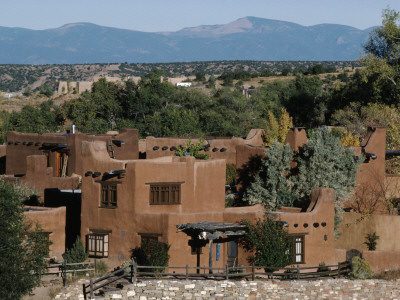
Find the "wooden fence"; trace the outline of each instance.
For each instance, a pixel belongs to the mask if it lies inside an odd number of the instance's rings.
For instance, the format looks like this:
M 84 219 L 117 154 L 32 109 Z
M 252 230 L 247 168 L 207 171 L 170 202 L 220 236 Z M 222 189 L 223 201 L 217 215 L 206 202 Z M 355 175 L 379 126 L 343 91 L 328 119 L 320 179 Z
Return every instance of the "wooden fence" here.
M 300 265 L 293 267 L 281 268 L 254 266 L 243 266 L 229 267 L 227 264 L 225 268 L 193 267 L 188 266 L 180 267 L 143 266 L 135 265 L 137 264 L 133 261 L 123 268 L 114 271 L 106 275 L 95 280 L 90 279 L 90 284 L 83 284 L 83 293 L 85 300 L 88 294 L 93 298 L 93 292 L 123 278 L 127 279 L 132 283 L 136 281 L 137 277 L 163 278 L 168 279 L 174 278 L 177 279 L 200 279 L 227 280 L 235 278 L 246 278 L 252 280 L 265 278 L 268 279 L 278 278 L 282 280 L 292 280 L 305 279 L 310 280 L 325 277 L 338 277 L 347 275 L 351 270 L 351 263 L 347 261 L 345 262 L 340 262 L 336 265 L 330 265 L 311 267 L 300 267 Z M 163 272 L 166 268 L 170 272 Z
M 65 260 L 61 263 L 49 264 L 47 267 L 47 272 L 43 273 L 46 274 L 61 274 L 63 281 L 64 288 L 66 286 L 67 274 L 68 273 L 76 273 L 83 272 L 96 271 L 97 264 L 96 260 L 94 261 L 83 262 L 77 263 L 67 263 L 67 260 Z

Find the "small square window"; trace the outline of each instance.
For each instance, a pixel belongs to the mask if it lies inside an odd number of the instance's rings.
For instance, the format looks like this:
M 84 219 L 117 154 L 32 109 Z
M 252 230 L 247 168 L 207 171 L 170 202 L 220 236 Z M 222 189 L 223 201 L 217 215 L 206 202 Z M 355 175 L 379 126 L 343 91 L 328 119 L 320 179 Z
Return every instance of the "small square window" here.
M 86 236 L 86 245 L 87 251 L 90 257 L 98 257 L 96 258 L 108 257 L 109 245 L 109 233 L 103 232 L 98 232 L 94 231 Z

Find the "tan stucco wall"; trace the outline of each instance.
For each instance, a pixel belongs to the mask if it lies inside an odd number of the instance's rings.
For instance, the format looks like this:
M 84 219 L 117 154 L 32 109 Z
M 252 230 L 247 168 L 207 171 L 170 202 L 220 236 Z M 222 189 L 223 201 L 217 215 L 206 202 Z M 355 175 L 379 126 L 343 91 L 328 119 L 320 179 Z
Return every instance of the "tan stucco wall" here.
M 24 212 L 25 221 L 33 224 L 39 223 L 43 231 L 50 233 L 50 240 L 52 243 L 50 246 L 50 257 L 56 256 L 58 259 L 62 259 L 62 255 L 65 251 L 65 242 L 66 208 L 64 207 L 55 208 L 37 207 L 26 207 L 26 209 L 32 209 Z
M 342 248 L 347 250 L 356 249 L 360 251 L 367 251 L 367 246 L 363 243 L 366 241 L 365 236 L 369 233 L 375 232 L 380 237 L 377 241 L 377 250 L 382 251 L 387 251 L 400 250 L 400 216 L 378 215 L 363 216 L 357 213 L 345 213 L 340 227 L 341 235 L 335 243 L 335 248 Z
M 391 270 L 400 270 L 400 250 L 394 251 L 386 250 L 388 251 L 362 251 L 362 255 L 369 263 L 373 272 L 378 273 Z

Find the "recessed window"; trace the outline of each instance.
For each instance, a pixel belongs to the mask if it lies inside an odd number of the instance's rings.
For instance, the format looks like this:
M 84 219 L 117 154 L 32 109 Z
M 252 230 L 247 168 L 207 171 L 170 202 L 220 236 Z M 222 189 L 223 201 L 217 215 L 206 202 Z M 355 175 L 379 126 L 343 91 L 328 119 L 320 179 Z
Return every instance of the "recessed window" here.
M 304 254 L 304 235 L 294 235 L 296 236 L 291 236 L 293 237 L 294 245 L 293 251 L 294 263 L 305 263 Z
M 140 235 L 141 239 L 141 245 L 142 247 L 145 243 L 154 242 L 158 242 L 158 240 L 161 235 L 162 234 L 154 233 L 137 233 Z
M 102 181 L 100 182 L 101 186 L 101 200 L 100 207 L 107 208 L 116 208 L 117 206 L 117 184 L 120 182 L 114 181 Z
M 180 194 L 181 188 L 180 190 L 181 183 L 151 183 L 150 186 L 150 205 L 159 205 L 180 204 L 181 202 Z
M 108 257 L 109 245 L 109 232 L 96 231 L 92 231 L 91 233 L 86 236 L 86 245 L 87 251 L 90 257 L 98 257 L 96 258 Z

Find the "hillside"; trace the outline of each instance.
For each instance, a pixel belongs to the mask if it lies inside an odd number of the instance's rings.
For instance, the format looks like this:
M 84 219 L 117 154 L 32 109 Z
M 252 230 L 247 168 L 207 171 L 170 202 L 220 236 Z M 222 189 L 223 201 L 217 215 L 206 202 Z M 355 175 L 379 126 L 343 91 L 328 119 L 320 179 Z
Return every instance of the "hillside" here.
M 358 62 L 344 61 L 318 62 L 319 61 L 278 61 L 274 62 L 262 61 L 214 61 L 210 62 L 170 63 L 148 64 L 90 64 L 68 65 L 0 65 L 0 90 L 7 92 L 22 92 L 27 87 L 33 90 L 45 83 L 51 85 L 55 89 L 57 85 L 57 81 L 91 81 L 96 78 L 106 76 L 121 78 L 132 76 L 137 76 L 141 77 L 149 73 L 155 69 L 162 69 L 167 77 L 178 77 L 195 75 L 196 72 L 203 72 L 207 74 L 221 74 L 225 72 L 242 71 L 246 71 L 250 73 L 260 73 L 266 70 L 273 72 L 280 72 L 284 69 L 306 69 L 311 66 L 318 64 L 322 64 L 326 67 L 332 67 L 338 69 L 359 66 Z

